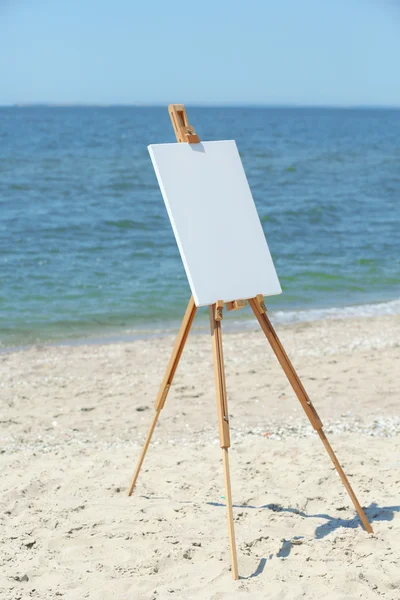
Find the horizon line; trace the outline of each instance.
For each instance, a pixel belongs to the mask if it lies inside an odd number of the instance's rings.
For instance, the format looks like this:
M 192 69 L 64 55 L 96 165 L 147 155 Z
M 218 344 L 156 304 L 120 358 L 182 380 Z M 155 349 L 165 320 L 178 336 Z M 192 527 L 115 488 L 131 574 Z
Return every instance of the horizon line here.
M 332 109 L 343 110 L 360 109 L 400 110 L 400 105 L 382 104 L 307 104 L 285 103 L 218 103 L 205 102 L 195 103 L 189 102 L 184 105 L 191 108 L 254 108 L 287 109 Z M 113 102 L 109 103 L 103 102 L 96 103 L 88 102 L 26 102 L 0 103 L 0 108 L 32 108 L 36 107 L 59 108 L 160 108 L 164 108 L 172 102 L 143 103 L 139 102 Z

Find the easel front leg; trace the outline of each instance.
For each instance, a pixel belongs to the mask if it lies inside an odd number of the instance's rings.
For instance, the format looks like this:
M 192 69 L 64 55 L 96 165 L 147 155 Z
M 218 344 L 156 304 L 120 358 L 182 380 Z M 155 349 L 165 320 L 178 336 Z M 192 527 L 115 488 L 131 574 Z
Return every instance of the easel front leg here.
M 334 452 L 329 443 L 322 428 L 322 423 L 305 390 L 278 337 L 266 313 L 263 296 L 249 299 L 250 305 L 276 356 L 312 425 L 317 432 L 327 451 L 349 495 L 365 528 L 368 533 L 373 533 L 372 528 Z
M 197 310 L 193 297 L 191 297 L 182 322 L 168 365 L 166 372 L 155 403 L 155 414 L 139 459 L 135 473 L 128 494 L 130 497 L 134 488 L 149 445 L 151 440 L 152 435 L 158 420 L 159 415 L 164 405 L 174 376 L 184 347 Z
M 322 428 L 322 427 L 318 430 L 318 434 L 326 449 L 342 481 L 364 526 L 368 533 L 373 533 L 373 529 L 366 516 L 365 513 L 358 500 L 355 493 L 352 488 L 327 438 Z
M 131 496 L 133 492 L 135 486 L 148 448 L 156 425 L 160 414 L 160 410 L 156 410 L 153 420 L 150 427 L 143 447 L 139 458 L 135 473 L 133 478 L 128 492 L 128 496 Z
M 225 377 L 223 356 L 221 323 L 223 302 L 209 306 L 210 316 L 210 325 L 212 341 L 215 382 L 216 389 L 220 444 L 222 450 L 224 471 L 225 491 L 231 557 L 232 575 L 234 580 L 238 580 L 238 568 L 233 516 L 231 485 L 230 478 L 228 448 L 230 447 L 230 440 Z

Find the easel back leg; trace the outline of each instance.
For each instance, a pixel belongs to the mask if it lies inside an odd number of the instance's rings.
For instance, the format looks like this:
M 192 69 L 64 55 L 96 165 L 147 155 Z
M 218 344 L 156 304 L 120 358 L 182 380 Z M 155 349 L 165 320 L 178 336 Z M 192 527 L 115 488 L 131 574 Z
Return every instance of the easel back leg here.
M 222 449 L 224 472 L 225 492 L 228 527 L 228 533 L 229 537 L 232 571 L 232 576 L 235 581 L 239 578 L 235 534 L 234 528 L 233 509 L 231 486 L 230 478 L 229 459 L 227 447 Z
M 217 303 L 209 307 L 210 317 L 210 326 L 212 342 L 215 381 L 220 441 L 223 457 L 224 477 L 228 527 L 228 531 L 230 546 L 232 573 L 233 580 L 237 580 L 239 576 L 238 573 L 237 554 L 234 527 L 231 486 L 229 464 L 228 449 L 230 446 L 229 422 L 223 354 L 221 322 L 222 312 L 217 312 Z

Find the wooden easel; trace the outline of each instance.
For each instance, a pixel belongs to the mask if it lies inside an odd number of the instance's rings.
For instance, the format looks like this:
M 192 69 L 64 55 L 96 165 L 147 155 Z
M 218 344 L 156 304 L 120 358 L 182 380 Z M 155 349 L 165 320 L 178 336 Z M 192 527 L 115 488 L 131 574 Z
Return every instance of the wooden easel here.
M 229 423 L 223 354 L 221 323 L 224 305 L 228 310 L 236 310 L 246 306 L 246 300 L 238 300 L 231 302 L 220 300 L 209 307 L 210 325 L 212 344 L 220 443 L 223 459 L 225 486 L 225 493 L 233 579 L 239 579 L 238 570 L 232 504 L 228 451 L 230 444 Z M 312 425 L 317 432 L 327 451 L 354 505 L 367 532 L 372 533 L 372 528 L 351 486 L 324 433 L 321 421 L 282 345 L 268 317 L 263 295 L 253 298 L 249 298 L 248 302 L 256 317 L 295 393 Z M 164 405 L 184 347 L 197 310 L 193 297 L 191 297 L 178 334 L 166 372 L 155 403 L 155 412 L 129 491 L 129 497 L 132 493 L 161 411 Z M 200 140 L 193 127 L 189 125 L 184 105 L 169 105 L 169 112 L 178 143 L 199 143 Z

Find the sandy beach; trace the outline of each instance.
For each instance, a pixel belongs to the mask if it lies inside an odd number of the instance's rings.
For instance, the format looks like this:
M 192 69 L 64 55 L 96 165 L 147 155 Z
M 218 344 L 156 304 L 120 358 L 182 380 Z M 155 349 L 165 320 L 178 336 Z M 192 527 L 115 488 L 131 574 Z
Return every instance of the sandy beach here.
M 375 529 L 372 536 L 363 531 L 353 506 L 318 437 L 313 431 L 262 333 L 255 327 L 248 332 L 225 334 L 224 347 L 231 429 L 230 461 L 240 579 L 232 582 L 226 520 L 221 452 L 219 446 L 210 336 L 191 334 L 132 498 L 126 494 L 152 416 L 154 401 L 175 339 L 171 336 L 110 344 L 67 346 L 37 346 L 0 355 L 2 377 L 0 385 L 1 468 L 0 593 L 1 600 L 34 599 L 98 600 L 223 599 L 351 599 L 400 599 L 400 425 L 399 412 L 400 316 L 383 316 L 372 318 L 329 320 L 278 327 L 278 332 L 324 424 L 325 431 Z

